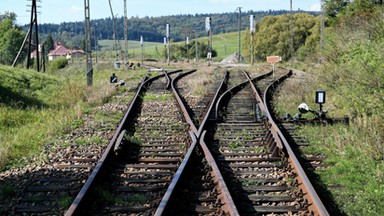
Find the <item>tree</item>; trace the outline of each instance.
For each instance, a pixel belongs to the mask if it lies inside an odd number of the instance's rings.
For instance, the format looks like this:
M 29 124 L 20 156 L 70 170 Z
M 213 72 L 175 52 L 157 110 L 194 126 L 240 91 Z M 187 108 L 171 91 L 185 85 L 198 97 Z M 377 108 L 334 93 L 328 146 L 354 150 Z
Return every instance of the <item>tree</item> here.
M 9 17 L 3 17 L 7 15 L 2 15 L 0 18 L 0 57 L 1 55 L 0 62 L 1 64 L 5 64 L 9 65 L 13 63 L 13 61 L 17 54 L 19 49 L 22 44 L 25 34 L 25 33 L 20 30 L 15 24 L 16 17 L 13 13 L 9 13 Z
M 278 55 L 287 60 L 290 58 L 290 14 L 264 17 L 256 26 L 257 31 L 255 34 L 255 57 L 260 60 L 265 60 L 267 56 L 274 55 Z M 298 13 L 294 15 L 294 51 L 297 51 L 298 49 L 306 44 L 311 47 L 307 50 L 314 50 L 317 45 L 313 40 L 319 41 L 319 29 L 314 29 L 319 20 L 315 17 L 311 15 L 302 13 Z M 250 57 L 250 46 L 243 46 L 243 53 Z M 245 41 L 249 42 L 249 34 L 246 34 Z M 307 42 L 308 38 L 312 41 Z
M 48 35 L 45 42 L 45 50 L 48 52 L 54 49 L 54 42 L 51 34 L 48 34 Z
M 332 18 L 335 18 L 340 12 L 344 10 L 344 8 L 348 5 L 349 1 L 350 0 L 325 0 L 324 8 L 325 12 L 326 15 Z

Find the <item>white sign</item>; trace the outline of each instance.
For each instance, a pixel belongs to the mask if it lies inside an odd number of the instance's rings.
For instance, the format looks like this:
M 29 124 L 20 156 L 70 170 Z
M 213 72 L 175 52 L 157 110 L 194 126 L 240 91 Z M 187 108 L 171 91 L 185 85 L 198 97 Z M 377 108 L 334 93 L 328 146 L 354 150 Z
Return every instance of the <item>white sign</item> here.
M 254 19 L 254 15 L 250 15 L 250 30 L 253 34 L 255 31 L 255 26 Z
M 205 28 L 207 32 L 211 30 L 211 18 L 210 17 L 206 17 L 205 22 Z
M 170 25 L 168 24 L 166 24 L 166 37 L 169 38 L 170 32 Z

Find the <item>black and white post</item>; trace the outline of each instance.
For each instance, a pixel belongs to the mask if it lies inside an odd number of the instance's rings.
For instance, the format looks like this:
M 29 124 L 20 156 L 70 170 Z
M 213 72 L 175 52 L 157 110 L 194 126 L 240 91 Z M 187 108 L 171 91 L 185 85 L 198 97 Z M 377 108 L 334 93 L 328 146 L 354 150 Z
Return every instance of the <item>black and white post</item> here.
M 167 64 L 170 65 L 170 38 L 169 40 L 170 34 L 170 24 L 166 24 L 166 31 L 167 47 Z
M 254 15 L 250 15 L 250 26 L 251 42 L 250 40 L 251 46 L 251 64 L 253 67 L 254 63 L 254 36 L 255 30 Z
M 211 21 L 211 17 L 206 17 L 205 22 L 205 28 L 208 34 L 208 54 L 207 52 L 208 66 L 212 65 L 211 64 L 212 54 L 212 38 Z

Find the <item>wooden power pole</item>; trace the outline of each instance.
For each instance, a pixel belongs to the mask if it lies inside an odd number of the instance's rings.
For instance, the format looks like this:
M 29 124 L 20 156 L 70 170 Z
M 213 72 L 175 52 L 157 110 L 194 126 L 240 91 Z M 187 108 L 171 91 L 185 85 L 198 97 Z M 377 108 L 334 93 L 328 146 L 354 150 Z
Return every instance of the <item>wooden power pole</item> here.
M 28 55 L 27 59 L 27 63 L 26 68 L 28 69 L 30 65 L 31 55 L 32 47 L 32 43 L 33 27 L 35 27 L 35 35 L 36 51 L 37 71 L 40 71 L 40 67 L 39 50 L 38 51 L 39 44 L 38 33 L 37 14 L 37 7 L 36 0 L 32 0 L 31 18 L 30 21 L 29 35 L 28 42 L 29 42 L 28 47 L 28 51 L 27 55 Z
M 87 84 L 88 86 L 92 86 L 93 84 L 93 69 L 92 65 L 91 46 L 91 36 L 90 17 L 90 9 L 89 0 L 84 0 L 85 16 L 85 31 L 86 59 L 86 64 Z

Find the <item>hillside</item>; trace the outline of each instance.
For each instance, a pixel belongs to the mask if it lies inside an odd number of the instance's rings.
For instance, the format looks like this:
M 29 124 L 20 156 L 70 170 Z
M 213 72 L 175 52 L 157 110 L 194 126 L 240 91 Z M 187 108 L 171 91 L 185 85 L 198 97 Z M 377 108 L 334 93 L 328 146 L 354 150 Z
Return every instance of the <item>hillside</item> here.
M 209 16 L 212 18 L 212 30 L 214 35 L 238 31 L 238 13 L 234 12 L 233 13 L 211 14 L 179 15 L 156 17 L 146 17 L 142 18 L 132 17 L 128 18 L 128 39 L 139 41 L 142 35 L 145 41 L 158 42 L 162 43 L 165 33 L 166 24 L 170 24 L 170 37 L 176 42 L 184 40 L 188 35 L 190 38 L 206 36 L 205 25 L 205 18 Z M 80 41 L 83 37 L 84 33 L 84 26 L 83 22 L 67 22 L 59 24 L 43 24 L 39 25 L 39 31 L 43 40 L 48 33 L 56 32 L 54 40 L 61 39 L 63 43 L 74 40 Z M 113 39 L 113 23 L 111 18 L 91 20 L 91 27 L 97 30 L 91 34 L 96 34 L 99 40 Z M 286 10 L 272 11 L 253 11 L 251 10 L 242 12 L 241 21 L 241 30 L 249 29 L 249 16 L 254 15 L 257 22 L 266 16 L 275 16 L 290 13 Z M 116 19 L 117 31 L 117 35 L 120 40 L 124 39 L 124 18 L 120 17 Z M 318 15 L 318 12 L 295 11 L 295 13 L 309 13 L 313 15 Z M 29 26 L 24 26 L 25 30 Z M 70 44 L 76 44 L 74 41 Z
M 29 162 L 32 158 L 36 158 L 44 145 L 61 135 L 82 124 L 80 117 L 84 112 L 88 112 L 88 107 L 93 106 L 108 100 L 118 89 L 113 86 L 109 85 L 110 70 L 107 70 L 108 66 L 104 65 L 99 65 L 94 68 L 99 72 L 94 74 L 94 85 L 87 88 L 82 65 L 76 63 L 66 67 L 65 69 L 52 72 L 48 74 L 38 73 L 34 70 L 28 70 L 0 65 L 0 142 L 2 146 L 0 149 L 0 170 L 6 169 L 9 166 L 18 166 Z M 124 73 L 117 71 L 114 73 L 121 79 L 129 80 L 126 85 L 129 87 L 137 85 L 143 75 L 142 71 L 138 70 L 133 73 Z
M 314 94 L 316 90 L 326 90 L 327 98 L 323 108 L 328 111 L 328 116 L 338 118 L 347 116 L 351 119 L 349 125 L 328 125 L 323 127 L 313 126 L 306 126 L 301 129 L 300 134 L 306 137 L 312 145 L 305 150 L 305 154 L 323 155 L 327 157 L 326 161 L 331 167 L 316 172 L 316 178 L 321 179 L 327 195 L 324 199 L 332 200 L 331 215 L 384 215 L 384 187 L 383 173 L 384 167 L 384 90 L 383 86 L 384 80 L 383 56 L 384 38 L 384 15 L 382 2 L 364 0 L 366 1 L 355 1 L 338 9 L 339 13 L 335 16 L 329 16 L 327 21 L 330 25 L 325 32 L 325 47 L 318 54 L 321 64 L 308 64 L 301 66 L 304 71 L 298 74 L 296 78 L 285 85 L 280 94 L 278 107 L 282 114 L 290 109 L 292 114 L 296 112 L 298 104 L 305 102 L 309 104 L 311 109 L 317 109 L 318 105 L 314 103 Z

